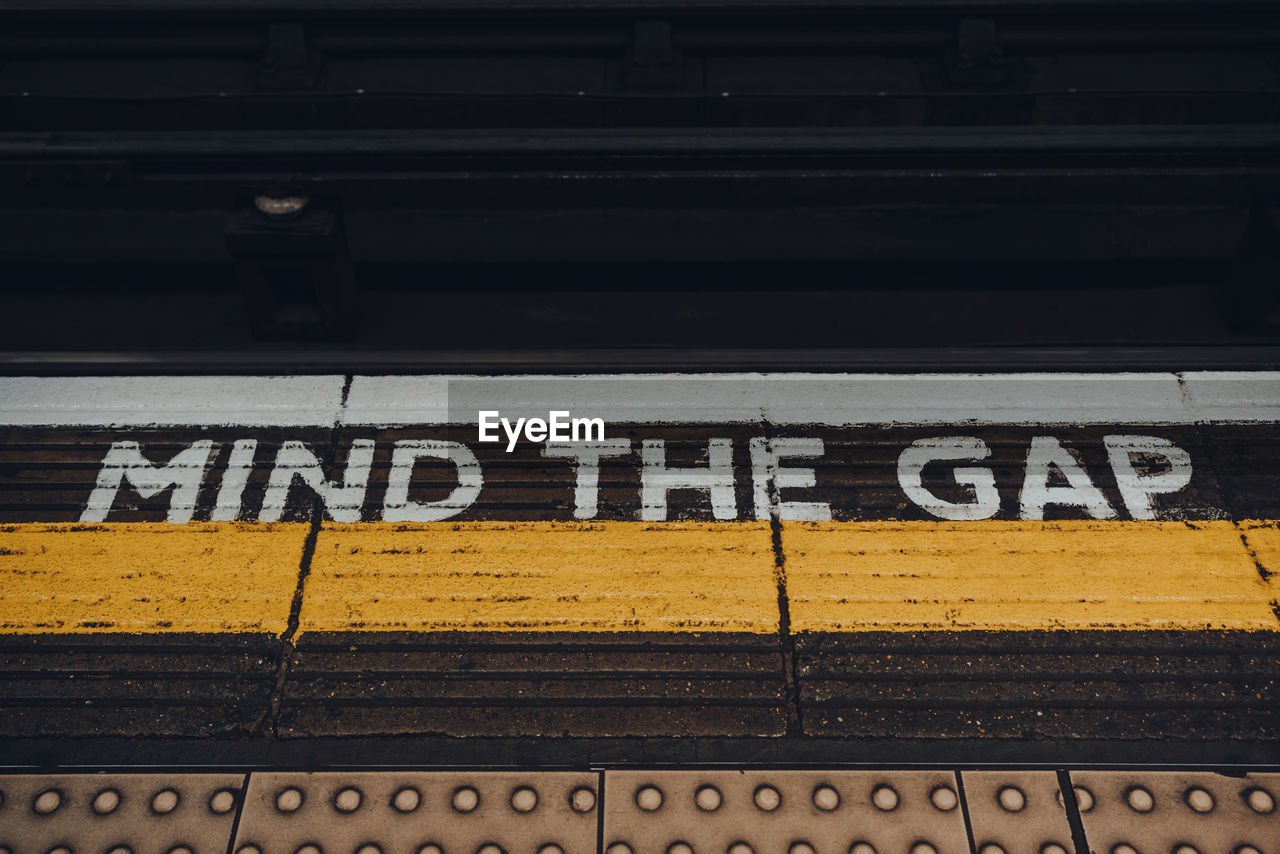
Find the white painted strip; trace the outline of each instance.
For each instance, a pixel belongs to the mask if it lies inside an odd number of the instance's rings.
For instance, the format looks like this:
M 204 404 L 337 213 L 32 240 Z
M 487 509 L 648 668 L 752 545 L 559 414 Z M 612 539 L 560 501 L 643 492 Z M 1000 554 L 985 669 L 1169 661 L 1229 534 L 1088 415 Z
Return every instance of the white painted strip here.
M 1065 374 L 655 374 L 560 376 L 383 376 L 354 378 L 346 407 L 341 406 L 342 376 L 247 377 L 134 377 L 0 378 L 0 425 L 94 427 L 186 426 L 269 426 L 298 427 L 475 424 L 480 410 L 499 410 L 505 418 L 546 417 L 549 410 L 568 410 L 576 417 L 603 418 L 608 424 L 667 423 L 814 425 L 1119 424 L 1280 423 L 1280 372 L 1191 372 L 1187 373 Z
M 610 424 L 641 423 L 738 423 L 809 424 L 833 426 L 868 424 L 1014 424 L 1091 423 L 1176 424 L 1194 422 L 1202 417 L 1187 405 L 1177 376 L 1171 373 L 1134 374 L 937 374 L 915 375 L 855 374 L 707 374 L 480 377 L 355 377 L 342 420 L 349 425 L 475 423 L 480 410 L 499 410 L 505 418 L 546 417 L 549 409 L 568 410 L 576 417 L 600 417 Z
M 14 426 L 116 427 L 233 425 L 237 426 L 330 427 L 338 420 L 344 378 L 340 376 L 277 376 L 273 377 L 215 376 L 120 377 L 0 377 L 0 424 Z

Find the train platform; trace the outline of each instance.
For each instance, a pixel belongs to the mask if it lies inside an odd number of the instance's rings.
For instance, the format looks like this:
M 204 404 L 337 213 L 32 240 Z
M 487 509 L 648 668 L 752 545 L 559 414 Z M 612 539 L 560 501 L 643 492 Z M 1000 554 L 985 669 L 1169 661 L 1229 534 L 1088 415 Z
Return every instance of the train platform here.
M 382 851 L 559 854 L 814 852 L 1275 852 L 1280 718 L 1280 374 L 1254 370 L 1114 373 L 8 376 L 0 384 L 0 851 Z

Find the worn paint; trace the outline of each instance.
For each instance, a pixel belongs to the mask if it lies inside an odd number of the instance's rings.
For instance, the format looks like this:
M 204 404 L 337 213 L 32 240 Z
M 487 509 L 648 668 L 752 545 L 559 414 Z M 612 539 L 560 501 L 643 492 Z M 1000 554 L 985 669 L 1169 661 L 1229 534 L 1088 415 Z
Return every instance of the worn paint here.
M 471 629 L 598 631 L 740 631 L 766 633 L 776 631 L 779 623 L 770 525 L 758 523 L 545 523 L 473 523 L 325 525 L 319 536 L 300 617 L 301 631 Z
M 262 524 L 228 523 L 170 525 L 162 523 L 54 524 L 0 525 L 0 633 L 123 632 L 264 632 L 278 634 L 285 630 L 308 526 L 301 524 Z
M 1228 521 L 1178 522 L 1048 522 L 980 521 L 963 523 L 907 522 L 784 523 L 782 535 L 793 631 L 827 631 L 950 629 L 1233 629 L 1277 631 L 1280 621 L 1271 604 L 1279 591 L 1260 575 L 1236 525 Z M 1280 560 L 1275 525 L 1270 523 L 1258 531 L 1260 559 Z

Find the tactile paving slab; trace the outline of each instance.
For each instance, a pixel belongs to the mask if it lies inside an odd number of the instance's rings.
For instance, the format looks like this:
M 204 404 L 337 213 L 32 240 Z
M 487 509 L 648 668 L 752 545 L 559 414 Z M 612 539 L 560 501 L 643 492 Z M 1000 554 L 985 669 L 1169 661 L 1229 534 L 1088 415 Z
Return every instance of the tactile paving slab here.
M 510 773 L 506 772 L 359 772 L 290 773 L 253 773 L 233 850 L 237 854 L 486 854 L 590 854 L 596 850 L 598 775 L 587 772 Z
M 970 851 L 953 773 L 944 771 L 612 771 L 605 774 L 604 846 L 606 854 L 947 854 L 960 854 Z
M 960 774 L 977 854 L 1069 854 L 1074 850 L 1070 827 L 1055 771 L 966 771 Z
M 1249 774 L 1238 778 L 1207 773 L 1071 771 L 1089 850 L 1098 854 L 1276 854 L 1280 851 L 1280 813 L 1276 810 L 1280 795 L 1280 774 Z
M 0 854 L 224 854 L 229 844 L 245 778 L 243 774 L 70 774 L 62 775 L 0 775 Z

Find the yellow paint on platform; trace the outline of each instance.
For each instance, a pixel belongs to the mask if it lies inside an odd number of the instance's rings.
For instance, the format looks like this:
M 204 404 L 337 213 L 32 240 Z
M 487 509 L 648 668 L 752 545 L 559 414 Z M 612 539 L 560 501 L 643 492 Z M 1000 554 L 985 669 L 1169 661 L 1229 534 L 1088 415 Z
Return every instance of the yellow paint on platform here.
M 769 523 L 513 522 L 468 523 L 324 525 L 318 540 L 300 619 L 301 631 L 392 630 L 735 631 L 769 633 L 778 629 L 777 591 Z
M 1261 575 L 1233 522 L 987 522 L 875 522 L 785 523 L 783 530 L 792 631 L 816 631 L 955 629 L 1219 629 L 1280 630 L 1271 603 L 1277 592 Z M 1280 537 L 1271 525 L 1256 547 L 1280 567 Z
M 53 524 L 0 525 L 0 633 L 157 632 L 267 632 L 278 634 L 285 630 L 308 526 L 304 524 L 221 523 L 177 525 L 161 523 Z
M 1280 588 L 1280 545 L 1280 525 L 1274 522 L 986 522 L 783 523 L 783 537 L 792 631 L 982 629 L 1280 629 L 1274 605 Z M 770 524 L 761 522 L 603 522 L 366 523 L 322 526 L 304 592 L 299 628 L 304 631 L 383 630 L 722 631 L 774 633 L 780 624 Z M 244 523 L 113 523 L 94 525 L 32 523 L 0 526 L 0 633 L 151 632 L 285 632 L 308 525 Z

